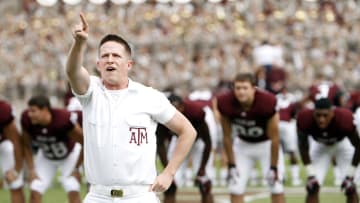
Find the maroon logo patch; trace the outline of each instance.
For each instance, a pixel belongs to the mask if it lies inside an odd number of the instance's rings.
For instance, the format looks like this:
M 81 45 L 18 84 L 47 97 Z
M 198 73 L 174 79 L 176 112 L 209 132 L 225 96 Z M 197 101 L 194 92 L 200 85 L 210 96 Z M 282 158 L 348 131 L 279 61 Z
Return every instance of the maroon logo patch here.
M 131 137 L 129 143 L 131 144 L 133 143 L 138 145 L 138 146 L 144 143 L 148 145 L 147 132 L 145 127 L 130 127 L 129 130 L 131 133 Z

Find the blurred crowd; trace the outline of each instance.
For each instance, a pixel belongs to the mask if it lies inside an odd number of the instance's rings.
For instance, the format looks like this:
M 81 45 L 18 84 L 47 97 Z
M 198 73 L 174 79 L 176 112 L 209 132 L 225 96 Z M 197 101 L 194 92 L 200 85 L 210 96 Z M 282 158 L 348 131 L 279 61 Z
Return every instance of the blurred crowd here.
M 161 90 L 172 86 L 176 87 L 179 94 L 183 96 L 194 90 L 205 89 L 213 90 L 225 81 L 232 80 L 235 74 L 242 71 L 256 71 L 263 61 L 257 50 L 265 45 L 277 55 L 272 63 L 287 72 L 287 89 L 293 90 L 306 90 L 313 81 L 316 74 L 320 72 L 346 90 L 354 89 L 360 79 L 360 58 L 359 52 L 360 26 L 360 2 L 352 0 L 332 1 L 299 0 L 295 1 L 277 0 L 224 0 L 220 3 L 211 3 L 204 0 L 197 0 L 187 4 L 161 3 L 150 2 L 141 4 L 129 3 L 125 5 L 115 5 L 109 1 L 104 5 L 96 5 L 84 0 L 78 5 L 72 6 L 59 2 L 54 7 L 42 7 L 33 0 L 25 0 L 21 3 L 14 1 L 1 1 L 0 8 L 3 16 L 0 20 L 0 59 L 1 63 L 0 86 L 0 95 L 11 101 L 25 102 L 34 92 L 45 92 L 59 105 L 67 91 L 67 87 L 64 71 L 65 60 L 72 41 L 71 27 L 78 22 L 80 12 L 84 12 L 89 22 L 90 36 L 84 65 L 91 71 L 95 71 L 98 41 L 105 33 L 117 33 L 125 37 L 133 45 L 135 65 L 131 73 L 134 79 Z

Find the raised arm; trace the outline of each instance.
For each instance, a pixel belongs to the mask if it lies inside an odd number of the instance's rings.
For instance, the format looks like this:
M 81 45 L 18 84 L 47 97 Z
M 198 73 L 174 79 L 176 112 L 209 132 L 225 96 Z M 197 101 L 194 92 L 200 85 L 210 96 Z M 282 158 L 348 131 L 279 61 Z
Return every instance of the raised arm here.
M 67 59 L 66 66 L 66 74 L 68 78 L 70 84 L 75 93 L 80 94 L 80 95 L 85 94 L 88 89 L 90 82 L 90 76 L 87 70 L 82 66 L 83 62 L 84 53 L 86 48 L 86 44 L 88 36 L 88 24 L 84 15 L 81 12 L 80 16 L 81 20 L 81 24 L 75 26 L 73 33 L 74 41 L 71 48 Z

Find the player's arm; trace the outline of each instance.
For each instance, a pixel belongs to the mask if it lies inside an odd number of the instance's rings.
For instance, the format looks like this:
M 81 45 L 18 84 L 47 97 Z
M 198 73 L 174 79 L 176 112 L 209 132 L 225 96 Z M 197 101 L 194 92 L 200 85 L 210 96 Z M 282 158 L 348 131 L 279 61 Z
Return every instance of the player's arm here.
M 303 163 L 306 167 L 311 165 L 311 161 L 309 153 L 309 146 L 308 135 L 304 132 L 300 130 L 297 131 L 298 139 L 298 146 L 300 153 L 301 158 Z
M 76 26 L 73 32 L 74 41 L 71 48 L 67 58 L 66 67 L 66 73 L 71 86 L 75 93 L 80 94 L 80 95 L 85 94 L 88 89 L 90 82 L 90 76 L 87 70 L 83 67 L 82 67 L 84 55 L 86 47 L 86 44 L 88 36 L 88 24 L 83 14 L 80 14 L 81 24 Z
M 214 116 L 216 123 L 220 123 L 221 121 L 220 122 L 221 116 L 221 114 L 218 108 L 218 103 L 216 97 L 212 99 L 211 102 L 211 108 L 214 114 Z
M 300 153 L 301 158 L 304 165 L 306 169 L 307 176 L 306 189 L 308 193 L 312 195 L 318 193 L 319 191 L 320 185 L 316 177 L 315 171 L 313 167 L 312 166 L 310 157 L 309 152 L 309 146 L 308 135 L 304 132 L 298 129 L 297 131 L 298 137 L 298 146 Z
M 229 118 L 223 115 L 220 115 L 220 119 L 223 132 L 223 143 L 225 151 L 228 161 L 228 165 L 234 166 L 235 164 L 234 154 L 232 144 L 231 127 L 231 123 Z
M 159 124 L 156 131 L 157 141 L 157 152 L 159 156 L 161 162 L 164 167 L 168 164 L 167 153 L 166 147 L 165 144 L 165 140 L 166 142 L 168 135 L 170 138 L 169 130 L 164 126 Z
M 13 121 L 4 127 L 3 132 L 6 138 L 10 140 L 13 144 L 14 145 L 15 163 L 15 169 L 18 173 L 20 171 L 22 167 L 23 157 L 23 153 L 22 146 L 20 138 L 20 134 L 17 128 L 14 119 Z
M 22 134 L 23 142 L 23 146 L 25 162 L 28 168 L 29 172 L 29 177 L 30 181 L 34 180 L 34 179 L 38 178 L 36 173 L 34 165 L 32 149 L 31 144 L 31 138 L 28 132 L 24 130 L 23 130 Z
M 200 167 L 197 173 L 198 176 L 202 176 L 206 174 L 205 169 L 207 163 L 210 156 L 212 146 L 211 139 L 208 126 L 206 122 L 204 121 L 202 121 L 196 129 L 199 137 L 204 143 L 204 147 L 205 145 L 202 155 L 202 159 L 200 165 Z
M 74 127 L 71 131 L 68 132 L 68 136 L 73 140 L 76 142 L 80 143 L 82 147 L 80 154 L 80 155 L 76 164 L 75 169 L 79 169 L 83 161 L 83 133 L 82 129 L 78 123 L 76 123 L 75 122 Z
M 266 132 L 271 142 L 271 167 L 277 167 L 278 158 L 279 148 L 280 143 L 278 126 L 279 120 L 279 115 L 280 114 L 276 113 L 268 120 L 267 125 L 267 132 Z
M 359 135 L 355 127 L 353 131 L 353 132 L 349 134 L 348 133 L 348 137 L 352 145 L 354 146 L 355 150 L 352 160 L 352 165 L 355 169 L 358 165 L 360 160 L 360 140 Z
M 188 119 L 182 114 L 178 111 L 176 111 L 174 116 L 171 118 L 169 122 L 165 123 L 165 126 L 173 132 L 178 135 L 178 139 L 175 148 L 174 152 L 171 159 L 168 163 L 163 171 L 156 179 L 152 185 L 150 191 L 161 192 L 165 191 L 169 187 L 173 180 L 174 176 L 180 165 L 184 160 L 188 154 L 195 140 L 196 136 L 196 132 Z

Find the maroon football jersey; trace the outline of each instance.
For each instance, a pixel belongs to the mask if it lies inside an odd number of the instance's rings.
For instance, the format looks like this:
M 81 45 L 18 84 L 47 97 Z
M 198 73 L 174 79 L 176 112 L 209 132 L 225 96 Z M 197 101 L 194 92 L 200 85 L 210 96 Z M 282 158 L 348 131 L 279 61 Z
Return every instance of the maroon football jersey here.
M 355 128 L 353 121 L 353 116 L 352 112 L 345 108 L 335 108 L 334 111 L 334 116 L 326 129 L 322 129 L 318 128 L 317 124 L 313 115 L 315 110 L 311 109 L 304 109 L 298 113 L 297 122 L 297 126 L 298 130 L 308 135 L 310 135 L 317 141 L 329 145 L 333 144 L 342 140 L 345 136 L 349 135 L 354 132 Z
M 284 108 L 280 108 L 279 111 L 280 120 L 283 121 L 287 121 L 287 122 L 291 121 L 292 118 L 295 118 L 296 113 L 300 110 L 301 107 L 299 102 L 296 102 L 292 103 Z
M 321 98 L 327 98 L 332 102 L 334 102 L 335 95 L 340 91 L 340 89 L 336 84 L 329 82 L 322 82 L 322 83 L 315 85 L 310 86 L 309 91 L 310 95 L 310 99 L 313 101 L 315 101 Z
M 233 130 L 242 139 L 249 142 L 259 142 L 269 139 L 266 131 L 267 125 L 268 120 L 276 113 L 276 99 L 274 95 L 266 91 L 261 90 L 257 89 L 255 95 L 254 102 L 252 106 L 249 110 L 243 110 L 240 104 L 236 98 L 234 92 L 230 91 L 222 95 L 218 96 L 218 108 L 221 114 L 226 116 L 230 119 L 232 126 Z
M 212 100 L 211 102 L 212 97 L 210 100 L 189 100 L 195 103 L 197 103 L 195 104 L 203 108 L 207 106 L 211 108 L 212 106 Z
M 182 113 L 190 122 L 196 130 L 198 130 L 198 126 L 202 123 L 205 122 L 205 113 L 201 104 L 195 101 L 189 100 L 184 100 L 183 103 L 184 107 L 184 111 Z M 173 132 L 172 134 L 169 129 L 168 129 L 164 126 L 160 124 L 159 124 L 158 128 L 165 128 L 168 130 L 168 134 L 173 136 Z M 166 129 L 160 129 L 164 131 Z
M 347 103 L 347 107 L 353 111 L 354 113 L 356 110 L 360 105 L 360 91 L 355 91 L 350 93 L 350 97 Z
M 32 124 L 28 114 L 27 110 L 22 113 L 21 122 L 22 128 L 30 135 L 32 142 L 35 142 L 43 151 L 45 156 L 49 159 L 56 160 L 63 159 L 69 155 L 73 148 L 75 143 L 68 135 L 68 132 L 74 128 L 74 123 L 76 123 L 78 118 L 77 113 L 73 113 L 63 109 L 52 109 L 51 112 L 52 119 L 50 124 L 46 126 Z
M 271 92 L 275 94 L 279 93 L 280 92 L 285 88 L 287 80 L 287 76 L 285 70 L 282 68 L 273 67 L 267 74 L 266 77 L 266 89 Z
M 4 128 L 14 120 L 14 118 L 10 104 L 4 101 L 0 101 L 0 142 L 4 141 L 5 138 L 3 132 Z
M 183 101 L 184 107 L 184 111 L 182 112 L 186 118 L 190 121 L 195 128 L 200 123 L 204 122 L 205 118 L 205 113 L 201 104 L 202 103 L 197 103 L 196 101 L 186 100 Z

